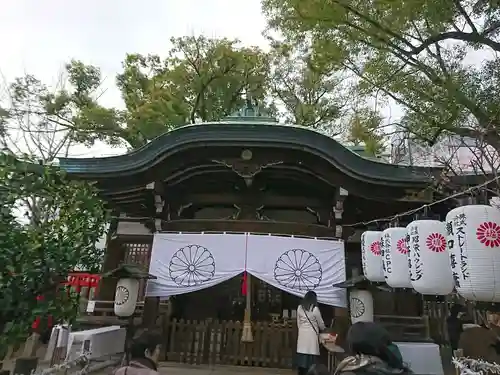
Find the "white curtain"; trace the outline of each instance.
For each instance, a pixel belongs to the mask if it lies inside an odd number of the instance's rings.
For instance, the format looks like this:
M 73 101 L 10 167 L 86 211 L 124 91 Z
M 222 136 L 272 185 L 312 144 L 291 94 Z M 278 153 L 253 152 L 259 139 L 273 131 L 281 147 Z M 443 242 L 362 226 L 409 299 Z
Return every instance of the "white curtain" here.
M 155 233 L 153 242 L 149 272 L 158 279 L 148 281 L 146 296 L 164 297 L 187 293 L 207 288 L 223 282 L 234 277 L 243 272 L 245 265 L 246 236 L 242 234 L 225 234 Z
M 344 281 L 346 277 L 345 268 L 344 242 L 336 240 L 327 240 L 265 235 L 255 235 L 249 234 L 247 248 L 247 271 L 252 275 L 284 291 L 301 297 L 309 290 L 315 291 L 319 302 L 333 306 L 346 307 L 346 294 L 345 290 L 333 287 L 334 284 Z

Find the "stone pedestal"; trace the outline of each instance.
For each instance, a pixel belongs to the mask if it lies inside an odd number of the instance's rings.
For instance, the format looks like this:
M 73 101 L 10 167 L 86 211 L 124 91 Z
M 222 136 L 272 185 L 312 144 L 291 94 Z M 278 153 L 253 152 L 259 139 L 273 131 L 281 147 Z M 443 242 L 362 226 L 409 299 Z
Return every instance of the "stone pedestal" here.
M 12 373 L 16 375 L 32 375 L 35 371 L 37 367 L 38 363 L 38 358 L 36 357 L 28 357 L 24 358 L 20 358 L 16 359 L 13 372 Z

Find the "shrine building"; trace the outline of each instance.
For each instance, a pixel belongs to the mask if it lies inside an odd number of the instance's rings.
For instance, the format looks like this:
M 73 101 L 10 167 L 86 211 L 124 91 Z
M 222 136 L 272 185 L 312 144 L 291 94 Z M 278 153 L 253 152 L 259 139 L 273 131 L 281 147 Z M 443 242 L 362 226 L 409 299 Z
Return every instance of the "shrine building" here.
M 116 268 L 121 264 L 137 264 L 149 271 L 154 238 L 161 234 L 219 234 L 232 235 L 245 234 L 328 241 L 341 244 L 342 279 L 350 279 L 361 273 L 360 234 L 366 229 L 380 229 L 379 223 L 363 224 L 379 218 L 387 217 L 419 207 L 433 200 L 431 185 L 436 169 L 387 164 L 344 146 L 332 138 L 307 128 L 280 124 L 273 118 L 262 116 L 249 106 L 241 111 L 218 122 L 190 125 L 167 132 L 141 148 L 120 156 L 96 158 L 60 158 L 60 165 L 71 177 L 95 182 L 113 215 L 102 272 Z M 194 290 L 204 280 L 174 284 L 192 288 L 190 293 L 175 292 L 172 298 L 145 297 L 147 286 L 141 286 L 139 301 L 169 307 L 155 312 L 149 324 L 165 331 L 165 359 L 185 362 L 290 367 L 296 343 L 296 326 L 293 316 L 305 287 L 294 293 L 292 284 L 282 287 L 253 276 L 250 291 L 251 299 L 251 318 L 254 329 L 253 343 L 240 343 L 241 331 L 246 299 L 242 292 L 243 271 L 239 274 L 215 285 Z M 375 289 L 374 294 L 374 316 L 396 335 L 404 335 L 412 320 L 419 328 L 412 335 L 429 336 L 426 300 L 410 290 Z M 320 304 L 326 324 L 346 316 L 345 305 Z M 116 281 L 103 279 L 96 300 L 113 302 Z M 318 281 L 330 278 L 324 262 L 318 262 Z M 209 268 L 223 263 L 211 251 Z M 437 205 L 434 213 L 446 212 L 446 207 Z M 266 261 L 274 266 L 275 258 Z M 331 284 L 324 287 L 326 295 Z

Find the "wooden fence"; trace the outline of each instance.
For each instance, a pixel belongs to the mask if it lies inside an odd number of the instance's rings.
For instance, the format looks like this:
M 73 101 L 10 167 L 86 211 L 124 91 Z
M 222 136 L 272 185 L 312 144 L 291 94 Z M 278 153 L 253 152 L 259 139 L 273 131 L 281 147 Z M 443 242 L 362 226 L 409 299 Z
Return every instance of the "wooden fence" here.
M 238 321 L 204 321 L 172 319 L 163 323 L 163 330 L 166 340 L 163 350 L 165 360 L 191 364 L 232 365 L 243 365 L 261 367 L 290 368 L 296 351 L 297 327 L 294 320 L 286 323 L 258 322 L 252 322 L 252 328 L 254 341 L 250 343 L 241 342 L 243 324 Z M 429 325 L 427 317 L 414 317 L 382 316 L 378 315 L 375 320 L 388 329 L 394 341 L 409 341 L 429 339 Z
M 447 324 L 446 320 L 449 314 L 449 301 L 424 301 L 424 312 L 429 318 L 429 325 L 430 335 L 433 341 L 441 346 L 449 346 L 449 341 Z
M 241 342 L 243 324 L 238 321 L 194 321 L 174 319 L 165 323 L 164 328 L 167 341 L 165 347 L 165 360 L 193 364 L 201 364 L 244 365 L 261 367 L 290 368 L 296 348 L 297 332 L 296 326 L 290 323 L 276 324 L 269 322 L 253 322 L 253 334 L 254 342 L 250 343 Z
M 82 298 L 80 301 L 80 313 L 77 321 L 82 327 L 91 326 L 119 325 L 124 324 L 124 319 L 117 317 L 114 312 L 114 301 L 96 300 L 93 301 L 95 306 L 92 312 L 87 312 L 88 300 Z M 144 308 L 144 301 L 137 302 L 134 314 L 134 326 L 138 326 L 142 324 L 142 316 Z M 160 303 L 159 310 L 160 315 L 165 315 L 169 316 L 169 304 L 166 300 Z
M 383 315 L 375 315 L 374 320 L 386 329 L 389 333 L 393 341 L 417 341 L 430 339 L 429 321 L 427 316 L 418 317 Z

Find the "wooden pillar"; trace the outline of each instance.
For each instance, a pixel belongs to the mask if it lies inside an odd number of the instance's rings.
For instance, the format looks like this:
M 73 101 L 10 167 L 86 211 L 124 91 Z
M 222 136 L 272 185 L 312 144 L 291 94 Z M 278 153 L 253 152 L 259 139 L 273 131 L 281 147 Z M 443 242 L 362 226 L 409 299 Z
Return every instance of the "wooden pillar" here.
M 351 324 L 350 319 L 349 312 L 348 308 L 334 307 L 334 323 L 332 328 L 334 332 L 338 335 L 337 341 L 337 345 L 342 346 L 346 340 L 347 332 Z
M 162 227 L 162 223 L 165 205 L 165 200 L 163 196 L 165 190 L 163 182 L 157 181 L 149 183 L 146 187 L 146 189 L 150 190 L 153 196 L 154 200 L 155 209 L 154 222 L 156 231 L 161 231 Z
M 154 231 L 161 231 L 165 205 L 165 200 L 163 196 L 164 192 L 165 192 L 164 185 L 161 181 L 155 181 L 148 184 L 146 188 L 151 191 L 154 197 L 155 209 L 154 224 L 155 222 Z M 157 326 L 157 322 L 160 314 L 160 297 L 145 297 L 144 304 L 144 308 L 142 316 L 142 322 L 141 326 L 145 328 L 152 328 Z
M 103 267 L 103 272 L 109 271 L 119 267 L 120 263 L 124 260 L 125 254 L 125 249 L 122 242 L 116 237 L 109 240 L 107 245 L 105 257 Z M 100 300 L 109 301 L 114 300 L 114 296 L 116 287 L 117 279 L 113 278 L 106 278 L 102 280 L 102 281 L 97 294 L 98 294 L 96 299 Z
M 142 322 L 141 327 L 146 328 L 152 328 L 157 326 L 160 310 L 159 312 L 160 298 L 158 297 L 146 297 L 145 299 L 143 312 L 142 317 Z
M 344 202 L 348 195 L 348 191 L 340 186 L 336 192 L 334 205 L 332 208 L 332 216 L 329 221 L 329 227 L 335 227 L 335 237 L 342 238 L 343 232 L 342 222 L 344 209 Z

